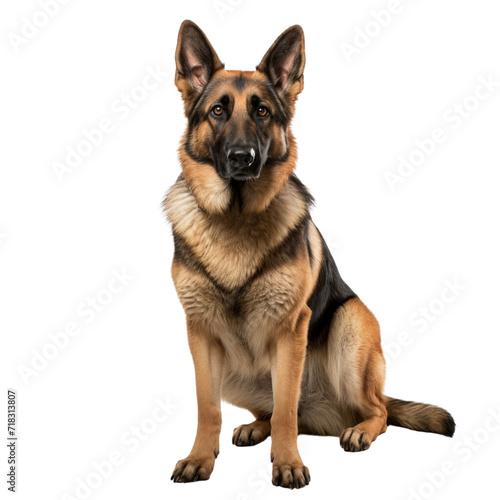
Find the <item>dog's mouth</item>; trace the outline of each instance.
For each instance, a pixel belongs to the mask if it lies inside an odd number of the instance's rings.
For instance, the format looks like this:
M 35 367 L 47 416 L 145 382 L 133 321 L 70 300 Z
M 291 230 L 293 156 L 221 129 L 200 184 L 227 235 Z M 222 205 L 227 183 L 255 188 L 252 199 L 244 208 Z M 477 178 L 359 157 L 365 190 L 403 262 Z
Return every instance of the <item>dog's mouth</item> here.
M 233 172 L 230 177 L 232 180 L 239 181 L 246 181 L 255 180 L 259 178 L 260 176 L 260 172 L 256 173 L 258 174 L 254 174 L 243 172 Z
M 223 180 L 230 181 L 236 181 L 240 182 L 256 180 L 260 177 L 262 169 L 261 161 L 250 166 L 242 167 L 236 167 L 230 162 L 224 162 L 218 165 L 216 163 L 216 168 L 219 175 Z

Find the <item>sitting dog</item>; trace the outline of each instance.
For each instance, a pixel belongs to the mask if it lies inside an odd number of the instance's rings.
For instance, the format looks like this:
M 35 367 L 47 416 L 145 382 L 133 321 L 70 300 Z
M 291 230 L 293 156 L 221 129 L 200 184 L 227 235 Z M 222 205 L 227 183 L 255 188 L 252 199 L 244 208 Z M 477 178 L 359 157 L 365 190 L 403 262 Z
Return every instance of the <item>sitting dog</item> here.
M 179 150 L 182 173 L 165 198 L 165 211 L 172 226 L 175 248 L 172 269 L 174 284 L 186 314 L 188 339 L 194 363 L 198 406 L 198 427 L 192 452 L 176 465 L 172 478 L 176 483 L 209 479 L 219 450 L 222 399 L 252 412 L 256 421 L 235 429 L 232 442 L 238 446 L 255 445 L 271 435 L 272 484 L 297 489 L 308 484 L 311 479 L 297 448 L 297 433 L 340 436 L 340 445 L 349 452 L 364 451 L 390 425 L 453 436 L 455 424 L 450 414 L 439 407 L 394 399 L 383 395 L 385 368 L 377 319 L 344 281 L 309 211 L 313 198 L 294 173 L 298 151 L 290 127 L 298 94 L 303 90 L 305 58 L 304 35 L 300 26 L 292 26 L 277 39 L 254 71 L 227 71 L 205 35 L 194 23 L 185 20 L 180 29 L 176 54 L 176 84 L 182 95 L 188 125 Z

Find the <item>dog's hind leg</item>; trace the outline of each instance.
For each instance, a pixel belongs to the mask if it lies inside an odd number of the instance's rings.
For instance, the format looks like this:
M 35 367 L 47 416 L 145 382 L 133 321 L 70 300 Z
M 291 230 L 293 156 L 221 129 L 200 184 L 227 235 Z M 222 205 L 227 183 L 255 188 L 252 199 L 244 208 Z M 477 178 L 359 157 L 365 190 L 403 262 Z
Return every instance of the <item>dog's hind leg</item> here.
M 237 446 L 253 446 L 263 441 L 270 436 L 271 430 L 270 416 L 259 417 L 256 415 L 256 420 L 249 424 L 243 424 L 234 429 L 232 440 L 233 444 Z
M 387 429 L 387 413 L 383 391 L 385 376 L 385 364 L 380 343 L 380 335 L 378 322 L 373 315 L 357 297 L 348 301 L 336 312 L 331 328 L 329 350 L 329 373 L 335 391 L 346 406 L 353 408 L 361 417 L 360 421 L 355 425 L 346 427 L 340 436 L 340 445 L 347 451 L 362 451 L 368 449 L 373 441 Z
M 369 448 L 372 442 L 387 429 L 387 415 L 386 410 L 374 405 L 370 411 L 372 415 L 353 427 L 346 428 L 340 436 L 340 444 L 345 451 L 355 452 L 356 451 L 363 451 Z

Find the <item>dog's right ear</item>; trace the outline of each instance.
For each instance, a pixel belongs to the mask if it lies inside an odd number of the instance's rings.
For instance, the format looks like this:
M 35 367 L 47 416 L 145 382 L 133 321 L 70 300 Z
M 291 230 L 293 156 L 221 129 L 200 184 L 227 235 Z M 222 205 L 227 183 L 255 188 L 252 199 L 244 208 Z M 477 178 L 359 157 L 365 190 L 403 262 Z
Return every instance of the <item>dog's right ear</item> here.
M 207 38 L 200 28 L 191 21 L 187 20 L 182 23 L 179 32 L 176 53 L 176 72 L 175 81 L 176 85 L 181 92 L 184 100 L 189 100 L 201 91 L 216 71 L 224 67 L 212 46 Z

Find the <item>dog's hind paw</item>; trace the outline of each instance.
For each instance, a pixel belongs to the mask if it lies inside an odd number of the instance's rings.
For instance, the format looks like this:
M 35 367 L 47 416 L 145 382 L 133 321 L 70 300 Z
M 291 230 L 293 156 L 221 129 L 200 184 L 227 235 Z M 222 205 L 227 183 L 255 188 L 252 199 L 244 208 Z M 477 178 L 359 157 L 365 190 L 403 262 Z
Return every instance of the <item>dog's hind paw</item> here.
M 346 451 L 351 452 L 363 451 L 369 448 L 372 442 L 371 436 L 368 432 L 352 427 L 344 430 L 340 437 L 340 444 L 342 448 Z
M 265 440 L 270 434 L 270 424 L 269 420 L 257 420 L 249 424 L 241 425 L 234 429 L 232 439 L 232 443 L 237 446 L 253 446 Z

